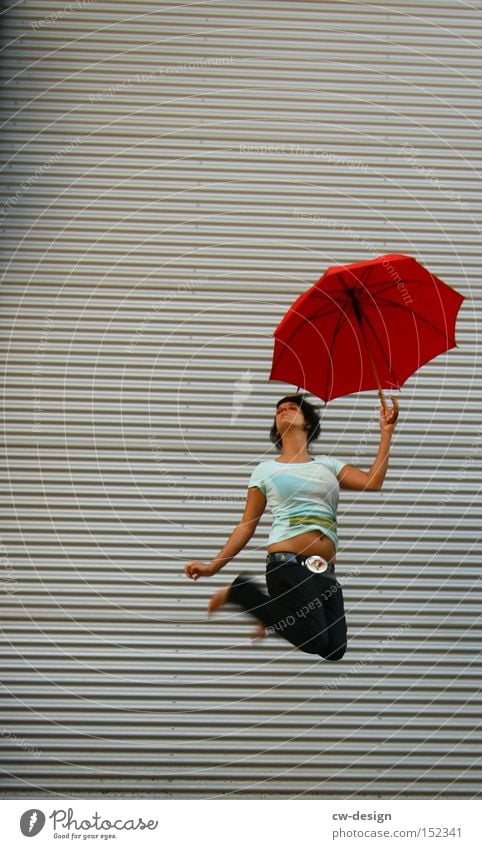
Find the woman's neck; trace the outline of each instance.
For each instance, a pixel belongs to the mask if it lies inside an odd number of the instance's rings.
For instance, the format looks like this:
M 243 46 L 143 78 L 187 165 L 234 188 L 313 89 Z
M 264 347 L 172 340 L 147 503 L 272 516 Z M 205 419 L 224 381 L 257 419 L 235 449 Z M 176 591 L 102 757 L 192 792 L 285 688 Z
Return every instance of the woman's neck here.
M 291 434 L 286 434 L 282 441 L 282 447 L 279 459 L 282 462 L 306 462 L 312 459 L 308 452 L 306 439 L 301 436 L 303 435 L 295 433 Z

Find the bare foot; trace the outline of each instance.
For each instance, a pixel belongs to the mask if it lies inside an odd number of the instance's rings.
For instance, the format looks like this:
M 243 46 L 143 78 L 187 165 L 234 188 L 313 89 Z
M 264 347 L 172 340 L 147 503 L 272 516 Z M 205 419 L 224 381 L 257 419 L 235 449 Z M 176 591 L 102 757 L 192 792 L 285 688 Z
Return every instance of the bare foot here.
M 258 622 L 256 629 L 251 633 L 251 637 L 253 641 L 257 639 L 261 639 L 265 637 L 266 635 L 266 627 L 262 622 Z
M 229 594 L 230 586 L 218 590 L 211 598 L 208 604 L 208 613 L 211 614 L 217 610 L 219 610 L 227 603 Z

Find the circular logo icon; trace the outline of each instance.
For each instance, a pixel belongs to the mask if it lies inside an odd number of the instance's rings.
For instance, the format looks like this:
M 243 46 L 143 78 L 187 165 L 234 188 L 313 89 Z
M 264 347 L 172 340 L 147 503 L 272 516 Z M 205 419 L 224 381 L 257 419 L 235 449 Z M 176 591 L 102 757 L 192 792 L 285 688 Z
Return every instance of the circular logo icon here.
M 45 824 L 45 815 L 40 809 L 31 809 L 24 812 L 20 819 L 20 828 L 23 835 L 27 837 L 32 837 L 37 835 L 41 831 Z

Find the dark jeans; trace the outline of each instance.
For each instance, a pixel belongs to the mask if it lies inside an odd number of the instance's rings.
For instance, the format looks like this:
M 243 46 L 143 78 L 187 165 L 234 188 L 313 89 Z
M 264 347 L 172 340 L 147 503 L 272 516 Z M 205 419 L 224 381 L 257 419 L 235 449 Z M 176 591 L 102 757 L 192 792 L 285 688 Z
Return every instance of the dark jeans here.
M 265 624 L 269 632 L 277 633 L 304 652 L 318 655 L 328 660 L 340 660 L 346 651 L 347 643 L 347 633 L 342 588 L 334 575 L 330 577 L 311 572 L 306 566 L 291 562 L 281 563 L 276 562 L 267 565 L 266 580 L 269 596 L 247 573 L 242 573 L 234 581 L 229 592 L 229 602 L 237 605 Z

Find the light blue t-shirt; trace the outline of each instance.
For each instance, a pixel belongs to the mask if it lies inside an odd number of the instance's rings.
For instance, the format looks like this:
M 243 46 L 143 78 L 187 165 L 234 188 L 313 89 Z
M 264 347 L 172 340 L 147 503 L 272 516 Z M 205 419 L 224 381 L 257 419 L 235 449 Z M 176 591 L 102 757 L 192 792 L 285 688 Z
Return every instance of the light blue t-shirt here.
M 256 486 L 264 493 L 273 515 L 273 521 L 268 544 L 275 543 L 311 530 L 320 530 L 330 538 L 338 551 L 338 543 L 336 515 L 340 490 L 337 475 L 346 464 L 337 458 L 325 455 L 319 455 L 310 461 L 299 463 L 282 463 L 274 459 L 263 461 L 254 468 L 247 487 Z

